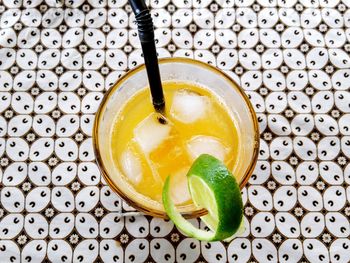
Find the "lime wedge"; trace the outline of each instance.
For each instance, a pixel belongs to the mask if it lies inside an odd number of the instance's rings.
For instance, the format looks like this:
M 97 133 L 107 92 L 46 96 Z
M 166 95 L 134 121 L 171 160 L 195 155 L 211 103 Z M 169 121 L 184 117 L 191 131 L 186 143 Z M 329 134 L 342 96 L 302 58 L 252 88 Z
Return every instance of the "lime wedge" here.
M 200 217 L 204 222 L 212 231 L 206 231 L 196 228 L 177 211 L 170 195 L 170 176 L 166 179 L 162 194 L 164 208 L 169 217 L 179 229 L 183 231 L 186 235 L 205 241 L 215 241 L 227 239 L 233 236 L 239 228 L 243 217 L 243 205 L 239 186 L 230 172 L 222 162 L 210 155 L 206 154 L 201 154 L 195 161 L 187 174 L 188 184 L 191 196 L 195 204 L 199 208 L 204 208 L 208 211 L 207 215 Z

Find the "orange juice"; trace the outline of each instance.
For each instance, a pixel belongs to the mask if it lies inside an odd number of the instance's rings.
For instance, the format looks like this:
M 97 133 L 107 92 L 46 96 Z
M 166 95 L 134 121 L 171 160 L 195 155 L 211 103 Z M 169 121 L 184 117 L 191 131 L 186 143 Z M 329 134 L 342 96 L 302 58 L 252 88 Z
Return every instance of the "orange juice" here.
M 134 94 L 122 107 L 115 119 L 111 136 L 112 161 L 120 168 L 122 175 L 137 192 L 161 203 L 162 188 L 166 177 L 170 175 L 174 177 L 172 188 L 173 201 L 178 205 L 190 204 L 191 200 L 187 187 L 186 173 L 196 157 L 203 153 L 211 154 L 223 161 L 230 170 L 233 168 L 237 154 L 238 136 L 233 120 L 227 109 L 217 96 L 207 89 L 196 84 L 184 82 L 164 82 L 163 86 L 166 103 L 166 109 L 164 117 L 155 112 L 151 102 L 149 91 L 147 87 Z M 236 179 L 240 181 L 241 177 Z

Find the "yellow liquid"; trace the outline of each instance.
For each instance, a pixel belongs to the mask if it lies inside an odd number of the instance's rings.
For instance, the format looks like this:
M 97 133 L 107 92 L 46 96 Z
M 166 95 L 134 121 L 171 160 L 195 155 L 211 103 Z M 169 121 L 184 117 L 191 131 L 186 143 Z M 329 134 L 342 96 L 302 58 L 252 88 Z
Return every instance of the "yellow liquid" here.
M 142 171 L 137 180 L 130 180 L 128 176 L 124 178 L 131 184 L 136 191 L 156 201 L 161 202 L 163 183 L 168 175 L 175 176 L 175 184 L 173 188 L 175 201 L 176 205 L 186 205 L 192 203 L 188 196 L 186 174 L 194 159 L 193 155 L 189 150 L 189 143 L 196 141 L 197 136 L 208 136 L 225 148 L 225 154 L 223 160 L 227 167 L 232 170 L 237 154 L 238 137 L 236 128 L 227 110 L 224 106 L 211 91 L 191 83 L 183 82 L 164 82 L 163 86 L 166 103 L 166 111 L 165 115 L 168 122 L 165 127 L 170 126 L 168 133 L 167 139 L 163 140 L 157 146 L 146 153 L 135 137 L 135 132 L 146 119 L 152 121 L 156 115 L 151 103 L 149 90 L 146 88 L 138 92 L 130 99 L 125 104 L 116 118 L 113 128 L 111 142 L 112 156 L 114 161 L 123 173 L 123 153 L 128 152 L 135 157 Z M 172 106 L 174 98 L 173 96 L 184 89 L 205 98 L 206 103 L 206 110 L 203 116 L 190 123 L 186 123 L 173 116 Z

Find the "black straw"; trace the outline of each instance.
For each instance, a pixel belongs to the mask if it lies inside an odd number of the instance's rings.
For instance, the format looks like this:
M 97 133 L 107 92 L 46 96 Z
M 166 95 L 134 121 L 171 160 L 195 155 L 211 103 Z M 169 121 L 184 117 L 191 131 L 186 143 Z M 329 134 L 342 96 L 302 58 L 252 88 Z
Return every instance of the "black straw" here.
M 138 26 L 138 32 L 141 43 L 149 84 L 151 92 L 152 100 L 153 105 L 156 111 L 164 114 L 165 107 L 165 103 L 162 85 L 160 75 L 158 62 L 155 43 L 154 36 L 154 28 L 151 16 L 149 10 L 145 4 L 144 0 L 129 0 L 131 6 L 135 14 L 135 18 Z

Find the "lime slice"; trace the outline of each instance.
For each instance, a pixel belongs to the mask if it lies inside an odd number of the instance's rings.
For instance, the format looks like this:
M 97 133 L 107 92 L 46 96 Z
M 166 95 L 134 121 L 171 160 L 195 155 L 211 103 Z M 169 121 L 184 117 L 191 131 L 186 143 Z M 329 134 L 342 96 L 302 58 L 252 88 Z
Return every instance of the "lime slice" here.
M 195 161 L 187 174 L 188 184 L 191 196 L 195 204 L 199 208 L 204 208 L 208 211 L 207 215 L 200 217 L 211 230 L 210 232 L 196 228 L 177 211 L 173 202 L 170 196 L 170 177 L 167 178 L 163 189 L 163 204 L 166 212 L 175 225 L 187 235 L 205 241 L 215 241 L 227 239 L 233 236 L 239 228 L 243 217 L 243 205 L 239 186 L 230 172 L 222 162 L 210 155 L 206 154 L 201 154 Z

